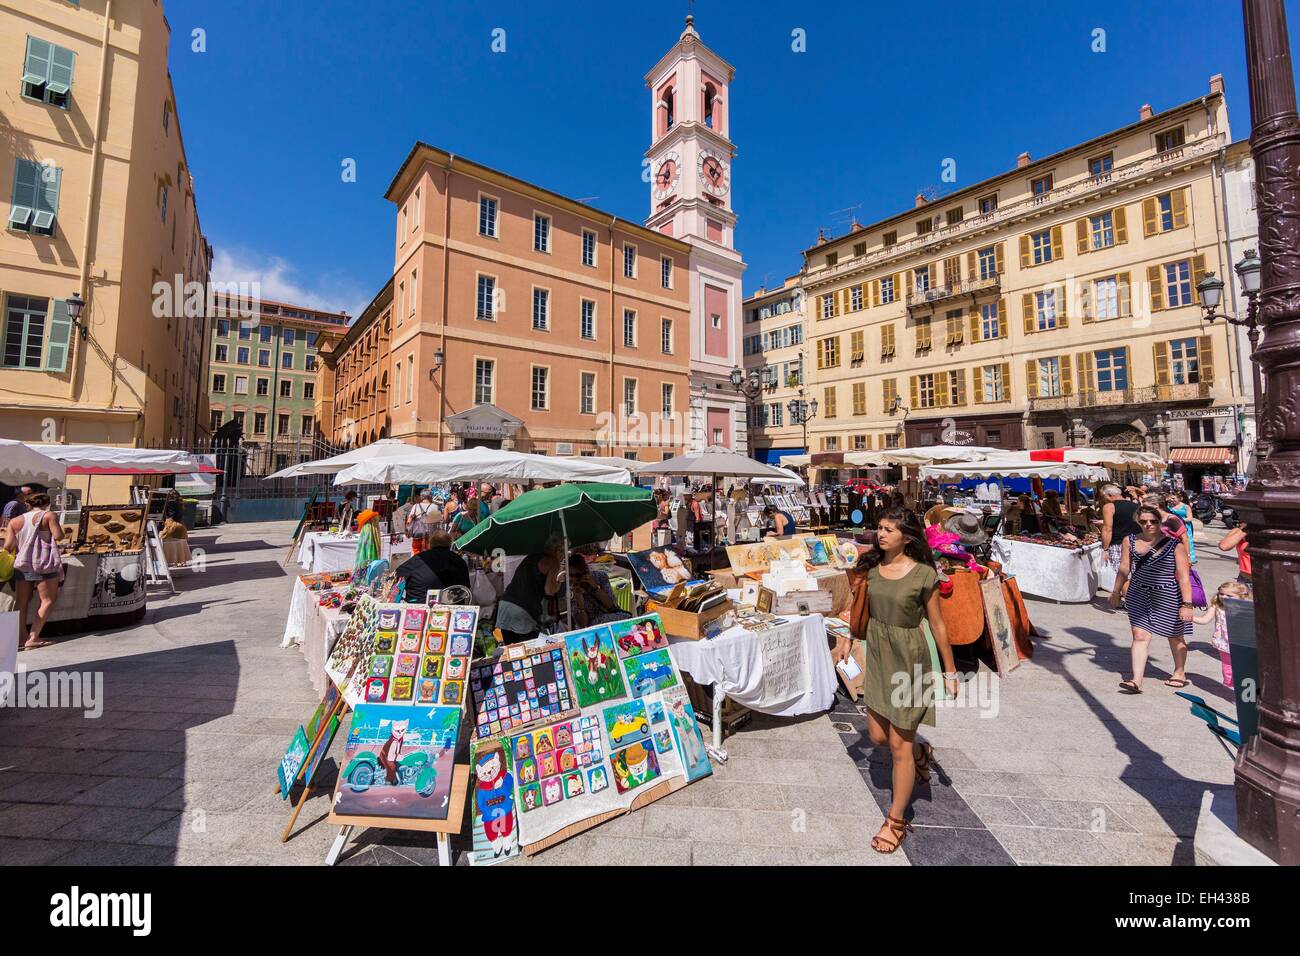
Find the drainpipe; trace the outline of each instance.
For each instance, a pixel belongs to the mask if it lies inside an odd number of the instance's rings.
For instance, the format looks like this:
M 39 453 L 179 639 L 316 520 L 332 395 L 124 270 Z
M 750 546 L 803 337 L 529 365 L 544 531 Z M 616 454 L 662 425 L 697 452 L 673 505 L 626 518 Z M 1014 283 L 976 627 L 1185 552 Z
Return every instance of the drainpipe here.
M 446 334 L 448 319 L 449 258 L 450 234 L 450 185 L 451 167 L 454 162 L 454 154 L 449 154 L 448 164 L 444 172 L 444 207 L 443 267 L 442 308 L 439 348 L 443 351 L 444 360 L 440 375 L 437 420 L 437 450 L 443 450 L 443 429 L 447 384 L 450 364 L 446 347 Z M 476 380 L 471 378 L 471 388 L 475 388 Z M 418 413 L 415 420 L 418 427 Z M 473 294 L 477 297 L 477 288 Z
M 616 257 L 615 246 L 615 226 L 618 218 L 612 216 L 609 228 L 610 244 L 609 261 L 609 310 L 610 316 L 609 367 L 611 405 L 610 403 L 611 422 L 621 421 L 616 413 L 618 398 L 615 379 L 615 337 L 617 333 L 617 324 L 615 302 L 615 261 Z M 612 437 L 607 442 L 607 454 L 613 455 L 613 442 Z M 624 422 L 624 432 L 626 432 L 626 422 Z
M 104 94 L 108 69 L 110 28 L 111 28 L 113 0 L 105 0 L 104 24 L 101 42 L 101 59 L 96 97 L 95 122 L 92 139 L 90 183 L 85 206 L 85 232 L 81 255 L 78 284 L 78 292 L 86 303 L 86 309 L 90 310 L 90 297 L 88 284 L 90 252 L 94 226 L 94 211 L 97 205 L 99 174 L 104 114 Z M 68 396 L 70 401 L 77 402 L 79 385 L 77 343 L 79 332 L 74 328 L 69 349 L 69 360 L 71 367 Z M 114 386 L 114 396 L 117 375 L 116 360 L 115 356 L 112 361 L 110 380 Z M 84 311 L 81 319 L 88 324 L 81 327 L 88 336 L 89 311 Z

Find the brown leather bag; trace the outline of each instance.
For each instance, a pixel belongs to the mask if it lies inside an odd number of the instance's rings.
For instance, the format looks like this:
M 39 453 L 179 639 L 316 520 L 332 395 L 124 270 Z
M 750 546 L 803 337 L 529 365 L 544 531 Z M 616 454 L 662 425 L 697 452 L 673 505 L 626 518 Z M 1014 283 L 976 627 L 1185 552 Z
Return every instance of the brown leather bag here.
M 869 603 L 867 581 L 867 572 L 849 568 L 847 572 L 851 594 L 851 600 L 848 610 L 840 614 L 840 618 L 848 623 L 853 636 L 858 639 L 865 639 L 869 615 Z

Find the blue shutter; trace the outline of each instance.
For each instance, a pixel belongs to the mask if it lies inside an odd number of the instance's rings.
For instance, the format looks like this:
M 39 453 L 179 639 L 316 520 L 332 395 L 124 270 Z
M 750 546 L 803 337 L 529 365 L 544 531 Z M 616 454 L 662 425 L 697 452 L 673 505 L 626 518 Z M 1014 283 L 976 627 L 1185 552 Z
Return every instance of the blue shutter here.
M 49 332 L 45 350 L 44 371 L 61 372 L 66 370 L 69 353 L 69 348 L 73 324 L 69 314 L 66 300 L 54 300 Z
M 76 55 L 73 51 L 57 46 L 52 46 L 48 82 L 46 88 L 48 92 L 63 95 L 69 93 L 73 82 L 73 73 Z
M 57 215 L 61 182 L 61 168 L 46 165 L 42 166 L 35 166 L 37 178 L 35 212 L 32 223 L 33 228 L 52 231 L 53 225 Z
M 26 228 L 38 204 L 39 165 L 22 158 L 16 160 L 14 183 L 11 198 L 11 208 L 9 224 Z
M 28 35 L 22 82 L 41 86 L 49 81 L 52 45 L 48 42 Z

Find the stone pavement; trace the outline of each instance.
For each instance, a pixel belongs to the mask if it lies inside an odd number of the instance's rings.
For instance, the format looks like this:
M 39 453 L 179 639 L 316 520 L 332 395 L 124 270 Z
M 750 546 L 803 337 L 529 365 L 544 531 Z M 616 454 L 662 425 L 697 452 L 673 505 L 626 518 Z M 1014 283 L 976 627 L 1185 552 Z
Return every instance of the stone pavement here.
M 877 856 L 867 845 L 888 804 L 888 768 L 862 739 L 863 717 L 845 701 L 831 714 L 790 721 L 757 716 L 725 744 L 732 758 L 711 776 L 666 799 L 514 865 L 609 863 L 714 864 L 1162 863 L 1191 861 L 1190 838 L 1203 789 L 1232 783 L 1232 758 L 1170 690 L 1150 678 L 1167 674 L 1168 645 L 1155 646 L 1145 694 L 1126 698 L 1114 689 L 1128 667 L 1127 619 L 1097 607 L 1030 602 L 1030 612 L 1041 633 L 1034 659 L 999 683 L 996 717 L 971 709 L 943 709 L 938 727 L 924 733 L 935 745 L 940 771 L 931 785 L 918 787 L 912 834 L 894 857 Z M 197 533 L 192 543 L 207 550 L 206 571 L 178 574 L 179 595 L 151 597 L 146 621 L 129 629 L 69 637 L 53 647 L 20 655 L 20 665 L 32 670 L 103 672 L 105 709 L 97 720 L 67 709 L 0 709 L 0 864 L 319 864 L 335 834 L 324 820 L 336 764 L 328 759 L 320 771 L 326 790 L 308 800 L 289 843 L 278 841 L 290 808 L 274 792 L 274 769 L 291 735 L 317 704 L 299 651 L 279 648 L 294 569 L 281 566 L 292 522 L 233 525 Z M 342 864 L 433 863 L 437 858 L 432 838 L 399 831 L 364 831 L 348 846 Z M 1192 688 L 1231 713 L 1206 628 L 1196 629 L 1189 666 Z M 1235 563 L 1212 549 L 1218 529 L 1197 539 L 1207 591 L 1235 574 Z

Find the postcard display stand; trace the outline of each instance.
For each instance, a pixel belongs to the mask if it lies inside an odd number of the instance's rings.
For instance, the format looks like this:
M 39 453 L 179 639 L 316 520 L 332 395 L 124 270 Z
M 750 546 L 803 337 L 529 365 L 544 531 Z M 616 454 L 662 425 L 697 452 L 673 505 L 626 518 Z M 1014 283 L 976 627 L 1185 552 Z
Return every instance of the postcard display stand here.
M 436 832 L 441 866 L 451 864 L 448 834 L 460 831 L 464 818 L 464 800 L 468 785 L 468 767 L 454 762 L 466 697 L 466 687 L 479 612 L 478 606 L 383 604 L 363 597 L 326 663 L 326 673 L 353 714 L 328 821 L 341 827 L 325 862 L 334 864 L 356 826 Z
M 490 865 L 521 853 L 531 855 L 608 820 L 647 805 L 711 773 L 707 750 L 681 675 L 671 657 L 658 614 L 510 645 L 472 665 L 469 688 L 475 716 L 474 737 L 471 745 L 473 842 L 470 865 Z

